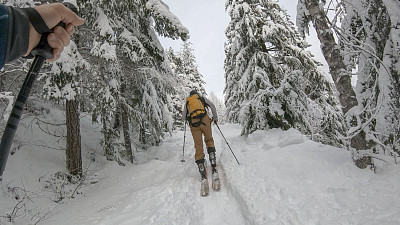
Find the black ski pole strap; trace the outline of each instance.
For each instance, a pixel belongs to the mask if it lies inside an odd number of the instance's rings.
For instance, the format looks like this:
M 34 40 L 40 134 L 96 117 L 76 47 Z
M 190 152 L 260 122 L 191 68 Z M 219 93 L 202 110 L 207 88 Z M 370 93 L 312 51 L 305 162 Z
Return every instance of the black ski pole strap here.
M 53 32 L 53 31 L 49 29 L 47 25 L 41 16 L 36 9 L 32 8 L 22 8 L 22 9 L 28 16 L 30 22 L 36 31 L 40 34 L 48 34 Z M 29 55 L 22 57 L 24 58 L 31 59 L 35 56 L 37 55 L 41 55 L 47 59 L 48 58 L 52 58 L 53 56 L 50 47 L 48 47 L 47 46 L 47 35 L 42 35 L 42 36 L 39 43 L 37 47 L 29 53 Z M 45 47 L 49 48 L 47 50 L 43 50 L 39 49 L 37 53 L 38 46 L 39 48 L 43 48 Z
M 23 9 L 26 13 L 28 15 L 29 21 L 30 21 L 32 25 L 39 34 L 50 33 L 54 31 L 50 30 L 40 14 L 39 14 L 37 10 L 33 8 L 23 8 Z

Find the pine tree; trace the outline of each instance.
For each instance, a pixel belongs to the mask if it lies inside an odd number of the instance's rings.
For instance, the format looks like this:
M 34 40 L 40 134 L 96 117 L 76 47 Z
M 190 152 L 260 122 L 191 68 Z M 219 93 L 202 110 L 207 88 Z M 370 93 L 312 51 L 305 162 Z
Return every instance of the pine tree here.
M 178 54 L 180 59 L 180 64 L 177 70 L 178 78 L 182 83 L 185 88 L 185 96 L 187 96 L 191 90 L 197 90 L 200 94 L 205 95 L 206 93 L 204 86 L 205 82 L 202 75 L 199 70 L 194 53 L 194 49 L 192 47 L 192 43 L 188 42 L 183 42 L 182 48 Z
M 340 144 L 340 134 L 344 129 L 340 124 L 343 118 L 329 82 L 318 68 L 319 63 L 314 60 L 311 54 L 305 51 L 307 45 L 290 21 L 287 14 L 276 1 L 265 0 L 257 1 L 229 0 L 226 5 L 231 21 L 226 31 L 227 41 L 225 49 L 226 56 L 225 65 L 225 72 L 226 86 L 224 91 L 227 115 L 230 122 L 240 122 L 243 127 L 242 134 L 248 134 L 258 129 L 279 128 L 286 129 L 295 128 L 317 140 L 333 144 Z
M 122 122 L 122 129 L 124 133 L 125 141 L 124 145 L 128 148 L 130 136 L 129 129 L 138 132 L 139 141 L 144 149 L 149 145 L 157 145 L 164 132 L 172 129 L 170 93 L 173 93 L 173 86 L 174 80 L 170 77 L 171 72 L 166 63 L 164 52 L 157 38 L 155 31 L 162 35 L 174 38 L 186 39 L 188 35 L 187 29 L 182 26 L 177 18 L 170 12 L 165 4 L 158 0 L 148 1 L 129 1 L 100 0 L 89 3 L 85 2 L 84 9 L 88 9 L 88 23 L 97 30 L 94 38 L 98 37 L 90 53 L 107 61 L 100 65 L 99 75 L 103 77 L 98 84 L 103 84 L 103 88 L 99 88 L 103 97 L 99 99 L 99 91 L 95 92 L 98 100 L 97 109 L 95 115 L 104 115 L 103 122 L 108 124 L 103 131 L 109 134 L 108 139 L 116 141 L 119 136 L 119 128 L 118 123 L 111 124 L 111 120 Z M 109 145 L 109 149 L 119 146 L 118 142 Z
M 59 102 L 65 100 L 66 110 L 67 141 L 66 152 L 66 162 L 68 171 L 74 175 L 82 175 L 82 167 L 81 144 L 79 109 L 78 107 L 79 103 L 79 96 L 81 83 L 80 82 L 82 74 L 87 64 L 78 51 L 77 47 L 72 40 L 67 48 L 64 49 L 63 53 L 58 61 L 53 63 L 51 67 L 51 73 L 47 74 L 44 76 L 46 80 L 43 88 L 45 97 L 54 101 Z
M 122 143 L 120 143 L 120 131 L 114 127 L 113 120 L 119 108 L 120 90 L 121 65 L 117 57 L 117 51 L 115 43 L 115 32 L 112 27 L 115 23 L 107 15 L 107 13 L 102 6 L 108 2 L 104 1 L 77 1 L 81 10 L 81 14 L 85 20 L 85 24 L 79 29 L 79 48 L 83 55 L 85 55 L 90 65 L 90 72 L 88 76 L 84 88 L 88 90 L 89 96 L 94 106 L 91 110 L 93 117 L 93 121 L 101 123 L 102 127 L 103 138 L 102 142 L 105 155 L 108 160 L 114 160 L 123 166 L 122 157 L 120 154 L 123 150 Z
M 225 117 L 226 109 L 225 111 L 225 106 L 222 100 L 219 98 L 217 96 L 214 92 L 211 92 L 209 95 L 209 100 L 215 105 L 217 112 L 219 121 L 218 119 L 218 123 L 220 124 L 224 124 L 226 122 Z
M 191 46 L 193 45 L 189 42 L 184 42 L 181 49 L 175 53 L 171 48 L 167 52 L 167 56 L 172 70 L 177 83 L 175 87 L 176 94 L 172 98 L 174 105 L 174 123 L 181 127 L 182 124 L 182 106 L 191 90 L 196 90 L 203 95 L 207 95 L 204 86 L 205 82 L 199 70 L 194 53 L 194 50 Z

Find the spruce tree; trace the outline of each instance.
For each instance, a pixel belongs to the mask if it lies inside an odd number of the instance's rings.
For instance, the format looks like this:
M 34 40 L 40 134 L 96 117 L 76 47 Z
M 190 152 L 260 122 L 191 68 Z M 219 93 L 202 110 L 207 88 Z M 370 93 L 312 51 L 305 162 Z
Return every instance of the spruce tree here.
M 51 64 L 51 72 L 44 75 L 45 81 L 43 88 L 45 97 L 54 101 L 59 102 L 65 101 L 67 135 L 66 158 L 67 169 L 71 174 L 78 175 L 82 175 L 81 137 L 80 133 L 79 100 L 81 85 L 81 78 L 87 66 L 87 64 L 78 51 L 77 47 L 72 40 L 69 45 L 64 50 L 59 60 Z
M 309 52 L 305 51 L 307 45 L 295 28 L 284 9 L 275 1 L 268 0 L 256 1 L 228 0 L 226 7 L 231 19 L 226 31 L 227 41 L 225 49 L 226 58 L 225 63 L 225 77 L 226 81 L 225 94 L 225 103 L 229 122 L 240 122 L 243 127 L 242 134 L 246 135 L 258 129 L 279 128 L 286 129 L 295 128 L 308 135 L 313 139 L 333 144 L 340 144 L 340 134 L 344 128 L 340 125 L 343 118 L 331 86 L 326 78 L 318 68 L 319 64 Z
M 109 116 L 103 121 L 107 123 L 112 120 L 121 122 L 124 135 L 126 149 L 130 145 L 127 141 L 130 137 L 129 131 L 134 131 L 133 136 L 139 137 L 140 144 L 145 148 L 150 145 L 157 145 L 164 132 L 172 130 L 172 119 L 171 112 L 173 108 L 171 102 L 170 94 L 174 92 L 174 80 L 171 76 L 171 71 L 166 62 L 165 53 L 158 40 L 156 33 L 175 39 L 179 37 L 184 40 L 188 37 L 188 32 L 174 15 L 169 11 L 167 6 L 158 0 L 147 1 L 131 0 L 120 1 L 108 0 L 97 0 L 90 3 L 82 2 L 90 15 L 89 24 L 98 30 L 94 38 L 99 40 L 92 46 L 91 55 L 102 56 L 107 62 L 100 65 L 100 75 L 104 77 L 100 81 L 104 86 L 98 89 L 108 92 L 97 105 L 97 111 Z M 120 123 L 109 124 L 110 137 L 119 137 Z M 89 8 L 84 5 L 92 4 Z
M 184 42 L 181 48 L 178 52 L 174 52 L 171 48 L 167 52 L 167 56 L 172 70 L 177 82 L 175 89 L 176 93 L 173 97 L 175 111 L 174 112 L 175 124 L 182 125 L 182 106 L 191 90 L 196 90 L 203 95 L 207 95 L 204 86 L 205 82 L 202 75 L 199 70 L 191 43 L 187 41 L 188 42 Z

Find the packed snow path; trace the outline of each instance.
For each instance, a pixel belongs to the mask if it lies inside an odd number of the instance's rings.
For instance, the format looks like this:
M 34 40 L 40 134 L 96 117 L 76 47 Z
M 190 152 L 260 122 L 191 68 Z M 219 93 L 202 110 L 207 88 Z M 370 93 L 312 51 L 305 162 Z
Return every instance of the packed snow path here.
M 154 158 L 145 163 L 128 168 L 115 165 L 103 171 L 97 176 L 104 177 L 108 182 L 102 182 L 83 198 L 68 202 L 69 206 L 62 207 L 63 214 L 75 215 L 70 220 L 62 222 L 60 218 L 56 215 L 45 221 L 45 224 L 100 224 L 104 225 L 115 224 L 200 224 L 239 224 L 249 224 L 243 215 L 241 202 L 237 202 L 236 197 L 231 192 L 230 184 L 224 181 L 224 170 L 218 159 L 218 165 L 221 182 L 221 190 L 214 191 L 209 180 L 210 190 L 209 195 L 204 197 L 200 196 L 200 175 L 194 160 L 194 154 L 193 141 L 189 130 L 186 138 L 185 153 L 185 163 L 180 162 L 182 156 L 183 132 L 179 132 L 182 136 L 175 135 L 164 142 L 161 149 L 153 149 L 153 154 Z M 215 143 L 222 143 L 222 137 L 215 133 Z M 209 164 L 208 172 L 211 176 L 211 169 Z M 221 154 L 221 150 L 217 154 L 217 159 Z
M 183 130 L 165 138 L 161 145 L 142 152 L 135 152 L 139 164 L 122 167 L 116 163 L 105 161 L 101 147 L 94 148 L 101 134 L 90 134 L 82 139 L 85 149 L 84 165 L 89 174 L 88 179 L 94 178 L 98 182 L 79 190 L 83 194 L 75 195 L 75 199 L 64 199 L 59 205 L 46 198 L 40 198 L 45 203 L 38 203 L 39 199 L 33 199 L 35 209 L 39 209 L 46 217 L 38 224 L 47 225 L 130 225 L 155 224 L 234 225 L 238 224 L 263 225 L 338 225 L 400 225 L 400 170 L 398 165 L 384 164 L 379 166 L 376 174 L 369 169 L 361 170 L 354 166 L 349 153 L 345 150 L 312 142 L 295 130 L 284 131 L 277 129 L 266 131 L 257 131 L 245 138 L 240 136 L 240 126 L 228 124 L 220 127 L 241 164 L 237 163 L 218 130 L 213 126 L 221 184 L 221 191 L 213 191 L 210 187 L 210 194 L 205 197 L 200 197 L 200 176 L 194 160 L 193 139 L 187 130 L 185 150 L 185 163 L 181 163 L 183 138 Z M 65 164 L 64 152 L 35 149 L 22 149 L 9 160 L 8 168 L 7 185 L 25 181 L 24 187 L 30 191 L 40 188 L 40 184 L 34 183 L 42 175 L 64 170 Z M 5 204 L 0 205 L 2 215 L 12 210 L 15 205 L 3 194 Z M 26 222 L 12 225 L 30 224 Z M 34 139 L 43 140 L 42 136 Z

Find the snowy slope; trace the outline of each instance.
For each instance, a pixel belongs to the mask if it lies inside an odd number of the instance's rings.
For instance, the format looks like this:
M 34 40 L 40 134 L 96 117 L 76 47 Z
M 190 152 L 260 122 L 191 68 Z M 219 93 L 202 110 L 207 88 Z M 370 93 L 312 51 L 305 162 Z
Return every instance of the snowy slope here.
M 97 142 L 101 136 L 96 126 L 92 126 L 85 116 L 82 121 L 82 128 L 84 148 L 84 167 L 87 171 L 87 181 L 72 198 L 67 198 L 58 203 L 54 202 L 54 194 L 43 187 L 43 182 L 38 182 L 39 178 L 65 170 L 64 151 L 57 150 L 25 144 L 14 155 L 9 158 L 0 196 L 0 224 L 33 224 L 39 220 L 41 225 L 69 225 L 94 224 L 98 225 L 167 224 L 249 224 L 332 225 L 341 224 L 396 225 L 400 224 L 400 168 L 396 165 L 382 165 L 375 174 L 370 170 L 360 170 L 354 166 L 347 151 L 335 148 L 310 141 L 295 130 L 284 131 L 276 129 L 268 131 L 258 131 L 245 138 L 240 136 L 240 129 L 238 125 L 229 124 L 220 126 L 224 134 L 241 164 L 238 165 L 215 125 L 213 129 L 221 181 L 221 190 L 217 192 L 211 189 L 208 197 L 200 197 L 200 176 L 195 165 L 193 143 L 190 132 L 187 132 L 185 151 L 185 163 L 181 163 L 183 138 L 183 131 L 176 132 L 171 137 L 167 137 L 161 145 L 144 152 L 135 152 L 139 164 L 122 167 L 113 162 L 106 162 L 101 154 L 101 148 Z M 28 129 L 19 127 L 19 136 L 29 143 L 42 143 L 51 144 L 54 148 L 63 147 L 63 141 L 57 142 L 40 132 L 21 132 Z M 32 196 L 31 201 L 26 201 L 26 207 L 21 207 L 13 223 L 6 222 L 5 216 L 13 211 L 22 198 L 15 199 L 9 187 L 21 187 Z M 61 116 L 54 116 L 54 121 L 59 121 Z M 37 129 L 32 124 L 31 129 Z

